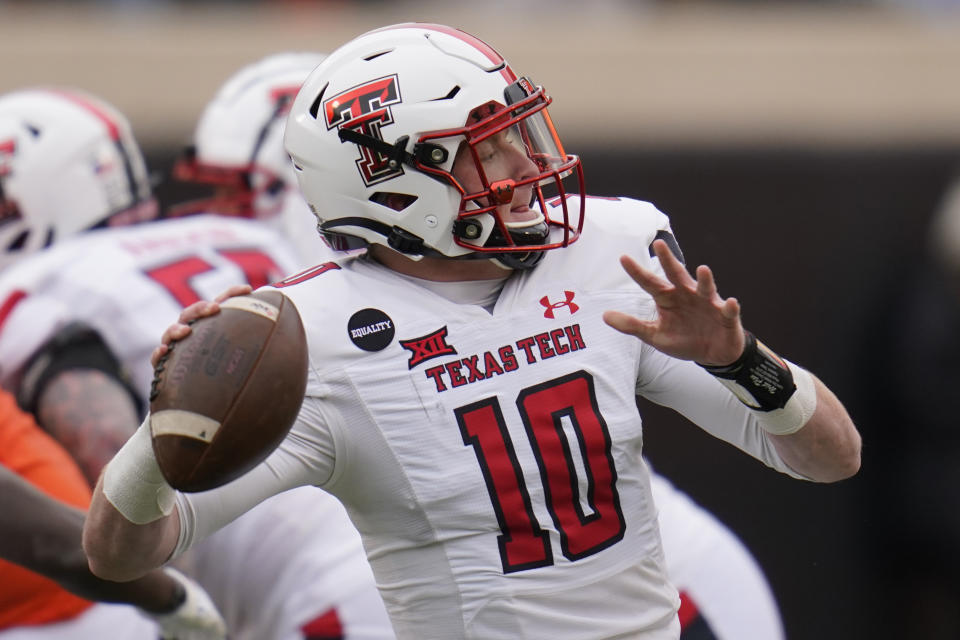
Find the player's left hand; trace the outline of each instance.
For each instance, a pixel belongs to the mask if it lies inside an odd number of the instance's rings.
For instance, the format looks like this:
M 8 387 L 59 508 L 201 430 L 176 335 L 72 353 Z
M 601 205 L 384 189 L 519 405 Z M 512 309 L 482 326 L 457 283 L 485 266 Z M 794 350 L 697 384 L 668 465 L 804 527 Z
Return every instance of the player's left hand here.
M 608 325 L 626 334 L 633 335 L 666 354 L 683 360 L 693 360 L 701 364 L 723 366 L 735 362 L 743 352 L 745 341 L 740 315 L 740 305 L 735 298 L 723 299 L 719 296 L 712 272 L 706 265 L 697 267 L 695 280 L 662 240 L 657 240 L 651 245 L 664 270 L 667 280 L 648 270 L 628 256 L 622 256 L 620 262 L 629 275 L 652 297 L 657 307 L 657 318 L 647 321 L 619 311 L 606 311 L 603 318 Z
M 165 567 L 164 571 L 183 586 L 186 592 L 186 599 L 172 612 L 164 614 L 146 614 L 157 623 L 159 627 L 161 640 L 224 640 L 227 636 L 226 623 L 208 595 L 198 584 L 175 569 Z

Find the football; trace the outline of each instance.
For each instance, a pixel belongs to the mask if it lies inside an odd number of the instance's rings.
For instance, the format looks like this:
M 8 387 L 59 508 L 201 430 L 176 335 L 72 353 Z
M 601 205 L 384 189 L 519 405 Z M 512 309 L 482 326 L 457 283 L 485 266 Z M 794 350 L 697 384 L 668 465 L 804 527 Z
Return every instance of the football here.
M 206 491 L 232 481 L 260 463 L 278 446 L 294 423 L 306 389 L 308 355 L 304 327 L 295 306 L 280 291 L 266 290 L 231 298 L 220 304 L 220 312 L 193 322 L 191 333 L 175 343 L 155 368 L 150 397 L 150 425 L 154 454 L 167 483 L 182 492 Z

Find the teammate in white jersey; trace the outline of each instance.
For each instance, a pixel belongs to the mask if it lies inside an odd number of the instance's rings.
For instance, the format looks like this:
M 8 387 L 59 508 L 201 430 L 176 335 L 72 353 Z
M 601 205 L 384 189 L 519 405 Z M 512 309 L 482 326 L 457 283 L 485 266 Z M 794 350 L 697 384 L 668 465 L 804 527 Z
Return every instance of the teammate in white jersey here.
M 341 638 L 345 640 L 389 640 L 394 634 L 362 548 L 360 537 L 339 501 L 321 490 L 306 487 L 283 493 L 266 501 L 199 544 L 177 562 L 208 591 L 227 621 L 233 640 L 299 640 L 303 638 Z M 173 206 L 173 215 L 191 215 L 201 211 L 257 220 L 279 230 L 297 247 L 301 267 L 330 259 L 334 255 L 316 232 L 316 222 L 296 187 L 292 164 L 281 143 L 287 111 L 302 82 L 324 57 L 320 53 L 290 52 L 270 55 L 238 70 L 225 82 L 204 110 L 195 132 L 194 143 L 175 163 L 175 178 L 214 189 L 208 197 Z M 155 346 L 157 332 L 150 334 L 151 346 Z M 142 358 L 142 366 L 149 367 L 149 358 Z
M 293 167 L 282 143 L 285 120 L 294 97 L 304 79 L 325 58 L 324 54 L 311 52 L 285 52 L 270 55 L 246 66 L 230 76 L 203 110 L 195 129 L 193 143 L 182 152 L 173 169 L 173 177 L 181 182 L 206 189 L 204 196 L 174 206 L 166 213 L 171 216 L 207 213 L 256 219 L 280 231 L 297 250 L 301 270 L 322 261 L 321 257 L 329 254 L 329 249 L 316 231 L 316 221 L 297 188 Z
M 720 521 L 672 485 L 667 479 L 651 470 L 650 477 L 652 492 L 658 511 L 658 518 L 669 577 L 681 595 L 680 618 L 682 630 L 681 639 L 689 637 L 698 640 L 782 640 L 785 635 L 777 603 L 762 570 L 742 541 Z
M 0 373 L 5 387 L 20 391 L 48 429 L 95 480 L 96 465 L 104 463 L 128 435 L 138 416 L 124 383 L 104 376 L 104 371 L 120 372 L 94 332 L 69 320 L 83 316 L 90 303 L 110 285 L 109 278 L 100 278 L 94 287 L 74 288 L 72 280 L 57 287 L 47 286 L 88 268 L 91 260 L 111 258 L 97 245 L 87 247 L 89 252 L 33 253 L 89 228 L 141 221 L 157 214 L 143 160 L 128 123 L 114 108 L 91 96 L 77 91 L 45 89 L 13 92 L 0 97 L 0 295 Z M 161 626 L 148 622 L 130 607 L 103 605 L 63 607 L 64 595 L 59 590 L 38 588 L 34 575 L 4 585 L 5 598 L 20 605 L 5 612 L 2 638 L 84 638 L 93 637 L 140 638 L 147 635 L 196 640 L 224 637 L 224 622 L 201 589 L 176 573 L 152 575 L 153 604 L 175 592 L 178 597 L 167 614 L 156 618 Z M 62 585 L 96 599 L 117 601 L 117 588 L 98 584 L 74 558 L 80 551 L 80 521 L 65 507 L 21 485 L 10 484 L 7 508 L 14 529 L 0 538 L 0 555 L 55 578 Z M 43 443 L 43 433 L 28 439 L 28 424 L 16 428 L 11 399 L 4 430 L 13 438 L 5 456 L 30 464 L 10 467 L 51 495 L 64 500 L 43 479 L 42 467 L 63 467 Z M 77 470 L 74 506 L 86 506 L 87 486 Z M 147 602 L 133 585 L 121 599 Z M 66 388 L 78 393 L 69 406 L 59 397 Z M 33 256 L 38 260 L 38 270 L 20 270 Z M 106 275 L 118 265 L 106 261 Z
M 106 467 L 85 526 L 85 547 L 95 574 L 125 580 L 164 562 L 270 495 L 301 485 L 318 485 L 341 499 L 358 530 L 399 638 L 679 638 L 678 593 L 668 580 L 643 448 L 635 393 L 676 409 L 696 423 L 785 474 L 817 481 L 836 481 L 859 469 L 859 435 L 837 398 L 808 372 L 777 357 L 742 328 L 737 300 L 719 298 L 710 269 L 684 270 L 667 218 L 648 203 L 568 194 L 566 177 L 583 186 L 580 160 L 564 152 L 546 109 L 549 99 L 538 86 L 517 75 L 493 49 L 473 36 L 444 26 L 406 24 L 366 33 L 335 51 L 308 77 L 293 104 L 284 136 L 303 192 L 329 241 L 343 249 L 369 244 L 368 253 L 325 263 L 274 285 L 295 303 L 307 327 L 310 368 L 306 397 L 293 431 L 263 464 L 219 491 L 180 495 L 164 483 L 151 450 L 148 419 Z M 215 302 L 191 305 L 164 334 L 154 359 L 191 330 L 186 322 L 219 309 Z
M 194 301 L 211 296 L 234 283 L 262 286 L 296 270 L 301 265 L 285 236 L 259 221 L 196 213 L 188 217 L 80 233 L 16 263 L 0 274 L 0 300 L 9 300 L 0 327 L 0 357 L 4 383 L 17 390 L 22 401 L 46 419 L 44 425 L 69 444 L 93 485 L 104 462 L 114 454 L 140 420 L 132 403 L 145 409 L 153 374 L 149 354 L 172 314 Z M 225 615 L 234 639 L 299 639 L 324 630 L 338 630 L 346 640 L 382 640 L 394 637 L 356 533 L 337 500 L 317 490 L 304 490 L 317 499 L 311 510 L 302 510 L 303 492 L 291 492 L 277 497 L 231 525 L 185 560 L 181 567 L 206 586 L 214 587 L 214 600 Z M 294 91 L 320 59 L 316 55 L 271 60 L 271 71 L 281 73 L 282 83 L 261 87 L 270 100 L 270 89 L 295 82 Z M 37 152 L 25 166 L 19 157 L 10 159 L 20 182 L 55 162 Z M 22 187 L 8 193 L 25 218 L 47 210 Z M 57 96 L 33 92 L 28 97 L 72 114 L 73 105 Z M 250 553 L 249 549 L 282 532 L 288 543 Z M 282 136 L 268 140 L 264 152 L 282 153 Z M 316 523 L 340 520 L 343 526 L 320 528 Z M 283 194 L 273 194 L 273 204 L 280 206 Z M 233 580 L 232 570 L 245 574 L 243 580 Z M 284 514 L 303 513 L 295 522 Z M 52 222 L 64 215 L 49 215 Z

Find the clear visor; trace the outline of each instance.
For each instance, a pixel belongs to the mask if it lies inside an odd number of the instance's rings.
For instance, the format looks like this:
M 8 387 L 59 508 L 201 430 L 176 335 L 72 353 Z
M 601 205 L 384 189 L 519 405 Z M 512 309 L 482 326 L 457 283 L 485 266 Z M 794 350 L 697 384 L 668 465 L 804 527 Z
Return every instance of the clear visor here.
M 535 87 L 525 78 L 505 88 L 503 101 L 492 100 L 471 110 L 464 127 L 421 134 L 418 144 L 425 145 L 439 139 L 462 138 L 452 172 L 418 160 L 414 163 L 417 169 L 448 183 L 460 192 L 461 202 L 453 230 L 456 244 L 478 253 L 525 253 L 552 249 L 568 245 L 578 238 L 582 228 L 584 200 L 580 199 L 578 213 L 568 211 L 568 195 L 584 192 L 583 175 L 579 157 L 566 153 L 547 110 L 551 100 L 540 87 Z M 459 163 L 469 159 L 476 170 L 475 178 L 468 170 L 457 170 Z
M 493 136 L 501 137 L 524 151 L 537 165 L 542 173 L 552 173 L 558 170 L 565 169 L 563 177 L 569 174 L 569 165 L 571 158 L 567 156 L 555 127 L 547 109 L 550 99 L 543 93 L 542 89 L 538 89 L 511 102 L 511 94 L 516 94 L 524 79 L 505 90 L 505 98 L 511 107 L 508 111 L 501 105 L 491 103 L 485 107 L 492 112 L 488 117 L 468 125 L 468 141 L 475 145 L 480 145 Z

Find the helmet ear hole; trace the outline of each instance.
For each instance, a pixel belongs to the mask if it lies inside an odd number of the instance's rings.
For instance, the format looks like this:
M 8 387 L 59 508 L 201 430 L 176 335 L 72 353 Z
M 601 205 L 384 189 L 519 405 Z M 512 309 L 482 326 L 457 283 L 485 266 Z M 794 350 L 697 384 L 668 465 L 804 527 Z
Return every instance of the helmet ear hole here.
M 389 192 L 377 192 L 369 197 L 371 201 L 389 208 L 395 211 L 400 212 L 408 208 L 418 200 L 418 196 L 408 194 Z

